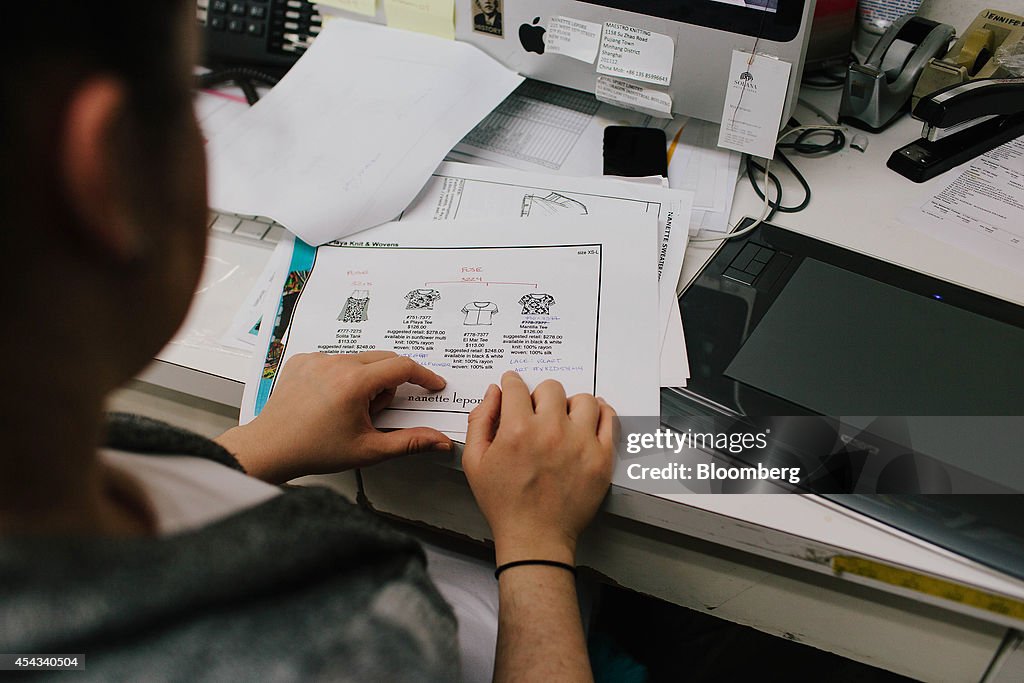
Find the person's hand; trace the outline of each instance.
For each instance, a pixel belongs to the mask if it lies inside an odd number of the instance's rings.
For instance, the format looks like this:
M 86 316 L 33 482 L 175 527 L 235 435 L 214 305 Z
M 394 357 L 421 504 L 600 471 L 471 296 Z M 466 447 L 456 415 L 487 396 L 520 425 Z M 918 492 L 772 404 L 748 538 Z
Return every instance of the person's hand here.
M 376 463 L 396 456 L 434 450 L 451 450 L 451 440 L 436 429 L 422 427 L 382 432 L 373 427 L 372 418 L 390 405 L 398 387 L 408 382 L 436 392 L 447 385 L 443 378 L 412 360 L 389 351 L 371 351 L 353 355 L 299 354 L 289 360 L 261 414 L 249 424 L 230 430 L 215 440 L 237 458 L 249 474 L 263 480 L 278 483 L 303 475 L 335 472 Z
M 484 398 L 470 415 L 462 464 L 475 497 L 493 532 L 498 564 L 527 559 L 542 559 L 573 563 L 578 536 L 591 521 L 609 487 L 613 470 L 614 410 L 600 398 L 579 393 L 568 400 L 561 384 L 550 379 L 539 384 L 532 395 L 518 374 L 509 371 L 502 376 L 502 389 L 491 384 Z

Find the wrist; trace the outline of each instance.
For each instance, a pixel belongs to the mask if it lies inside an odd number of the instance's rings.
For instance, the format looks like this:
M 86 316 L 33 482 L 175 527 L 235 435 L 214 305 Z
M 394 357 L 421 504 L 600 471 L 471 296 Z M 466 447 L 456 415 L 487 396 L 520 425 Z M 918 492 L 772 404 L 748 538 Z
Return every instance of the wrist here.
M 574 565 L 576 546 L 575 539 L 562 535 L 543 536 L 535 535 L 526 535 L 520 536 L 495 534 L 495 548 L 496 564 L 500 566 L 512 562 L 524 560 L 547 560 Z
M 283 474 L 276 471 L 271 458 L 266 457 L 265 451 L 265 440 L 257 434 L 253 424 L 234 427 L 213 440 L 230 453 L 239 463 L 248 475 L 269 483 L 278 484 L 288 479 L 282 479 Z

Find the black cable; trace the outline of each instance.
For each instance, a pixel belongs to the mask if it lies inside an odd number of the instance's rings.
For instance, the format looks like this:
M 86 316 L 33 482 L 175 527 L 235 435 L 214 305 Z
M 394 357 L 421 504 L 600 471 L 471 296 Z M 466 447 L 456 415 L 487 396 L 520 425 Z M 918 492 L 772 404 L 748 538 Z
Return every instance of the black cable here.
M 770 212 L 765 220 L 770 221 L 778 213 L 796 213 L 806 208 L 811 201 L 812 193 L 809 183 L 792 162 L 781 150 L 788 149 L 807 156 L 825 156 L 842 150 L 846 143 L 846 137 L 843 131 L 827 129 L 823 130 L 811 128 L 800 132 L 792 143 L 778 143 L 776 155 L 789 170 L 797 180 L 804 192 L 804 198 L 799 204 L 792 206 L 782 205 L 783 186 L 780 178 L 774 173 L 769 172 L 766 177 L 766 182 L 771 182 L 777 192 L 775 201 L 769 200 Z M 765 168 L 748 155 L 746 159 L 746 170 L 748 179 L 755 193 L 762 201 L 766 198 L 760 187 L 753 171 L 765 176 Z M 822 143 L 808 141 L 812 136 L 830 134 L 830 141 Z M 796 119 L 791 118 L 789 124 L 797 128 L 801 125 Z
M 230 67 L 209 72 L 198 76 L 196 80 L 196 87 L 200 89 L 215 87 L 232 81 L 241 88 L 249 104 L 253 104 L 259 100 L 259 95 L 255 85 L 261 85 L 272 87 L 281 79 L 275 76 L 251 67 Z
M 847 70 L 850 64 L 857 60 L 851 54 L 844 58 L 831 59 L 819 65 L 815 70 L 805 70 L 801 85 L 819 89 L 830 89 L 843 87 L 845 83 Z
M 745 169 L 747 176 L 752 188 L 759 198 L 763 201 L 765 197 L 763 193 L 758 185 L 753 172 L 755 167 L 763 176 L 765 171 L 764 167 L 756 163 L 750 155 L 745 155 Z M 782 188 L 781 183 L 774 173 L 769 173 L 766 177 L 766 182 L 770 181 L 775 186 L 777 201 L 780 201 L 782 196 Z M 770 222 L 774 217 L 777 212 L 777 203 L 769 201 L 770 211 L 764 219 L 765 222 Z
M 776 155 L 790 170 L 801 186 L 804 192 L 804 198 L 799 204 L 792 206 L 782 206 L 782 182 L 774 173 L 769 172 L 767 176 L 777 190 L 777 199 L 774 201 L 768 200 L 772 210 L 766 220 L 771 220 L 776 213 L 796 213 L 805 209 L 810 203 L 812 196 L 811 188 L 804 177 L 784 153 L 777 151 Z M 763 200 L 765 197 L 764 193 L 758 185 L 751 168 L 755 169 L 763 175 L 766 169 L 748 155 L 746 161 L 748 178 L 753 189 L 759 198 Z
M 242 91 L 249 106 L 251 106 L 258 102 L 260 98 L 259 94 L 253 82 L 247 79 L 242 78 L 240 79 L 235 79 L 235 83 Z
M 832 154 L 845 148 L 846 140 L 845 134 L 840 130 L 818 130 L 810 129 L 800 132 L 792 143 L 781 143 L 777 144 L 777 149 L 790 149 L 807 156 Z M 808 139 L 814 136 L 828 134 L 831 138 L 830 142 L 822 143 L 807 142 Z

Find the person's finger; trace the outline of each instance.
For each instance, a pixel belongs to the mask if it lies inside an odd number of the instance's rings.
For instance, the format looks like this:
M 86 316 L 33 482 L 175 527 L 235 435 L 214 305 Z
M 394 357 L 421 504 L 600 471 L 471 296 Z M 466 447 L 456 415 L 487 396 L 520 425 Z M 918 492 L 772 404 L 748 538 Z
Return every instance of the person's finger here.
M 466 445 L 463 456 L 464 464 L 468 458 L 473 465 L 490 446 L 494 438 L 500 413 L 502 401 L 502 393 L 496 385 L 491 384 L 486 391 L 482 401 L 471 412 L 468 418 Z
M 533 401 L 534 409 L 537 414 L 551 414 L 564 417 L 567 413 L 566 394 L 563 385 L 555 380 L 548 379 L 540 383 L 533 392 Z
M 367 364 L 364 369 L 369 373 L 368 387 L 375 395 L 383 390 L 396 388 L 407 382 L 420 386 L 431 391 L 437 391 L 443 389 L 446 385 L 446 381 L 439 375 L 407 357 L 396 356 L 390 358 Z
M 584 429 L 590 434 L 596 433 L 600 415 L 600 404 L 594 396 L 589 394 L 577 394 L 568 399 L 568 415 L 570 420 Z
M 370 415 L 375 416 L 385 409 L 390 406 L 396 394 L 396 389 L 386 389 L 375 396 L 370 402 L 368 409 Z
M 597 427 L 597 436 L 599 443 L 608 448 L 613 448 L 617 440 L 618 436 L 617 432 L 618 426 L 617 414 L 613 408 L 602 398 L 598 397 L 597 402 L 600 406 L 600 415 Z
M 362 438 L 363 446 L 378 460 L 384 460 L 393 457 L 425 452 L 433 450 L 451 451 L 452 447 L 451 440 L 439 431 L 428 427 L 416 427 L 386 432 L 375 431 L 365 434 Z
M 392 351 L 380 350 L 375 350 L 354 354 L 350 357 L 365 364 L 372 363 L 396 357 L 398 354 Z
M 533 405 L 529 390 L 524 380 L 515 371 L 506 371 L 501 378 L 501 401 L 500 416 L 503 422 L 508 422 L 517 418 L 525 418 L 533 415 Z

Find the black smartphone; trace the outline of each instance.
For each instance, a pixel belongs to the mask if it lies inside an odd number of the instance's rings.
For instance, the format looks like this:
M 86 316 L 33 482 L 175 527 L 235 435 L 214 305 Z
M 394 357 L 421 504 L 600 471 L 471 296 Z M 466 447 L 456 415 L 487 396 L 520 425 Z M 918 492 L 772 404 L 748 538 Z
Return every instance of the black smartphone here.
M 667 149 L 665 132 L 661 129 L 624 126 L 607 126 L 604 131 L 603 152 L 604 174 L 628 177 L 660 176 L 667 177 Z

